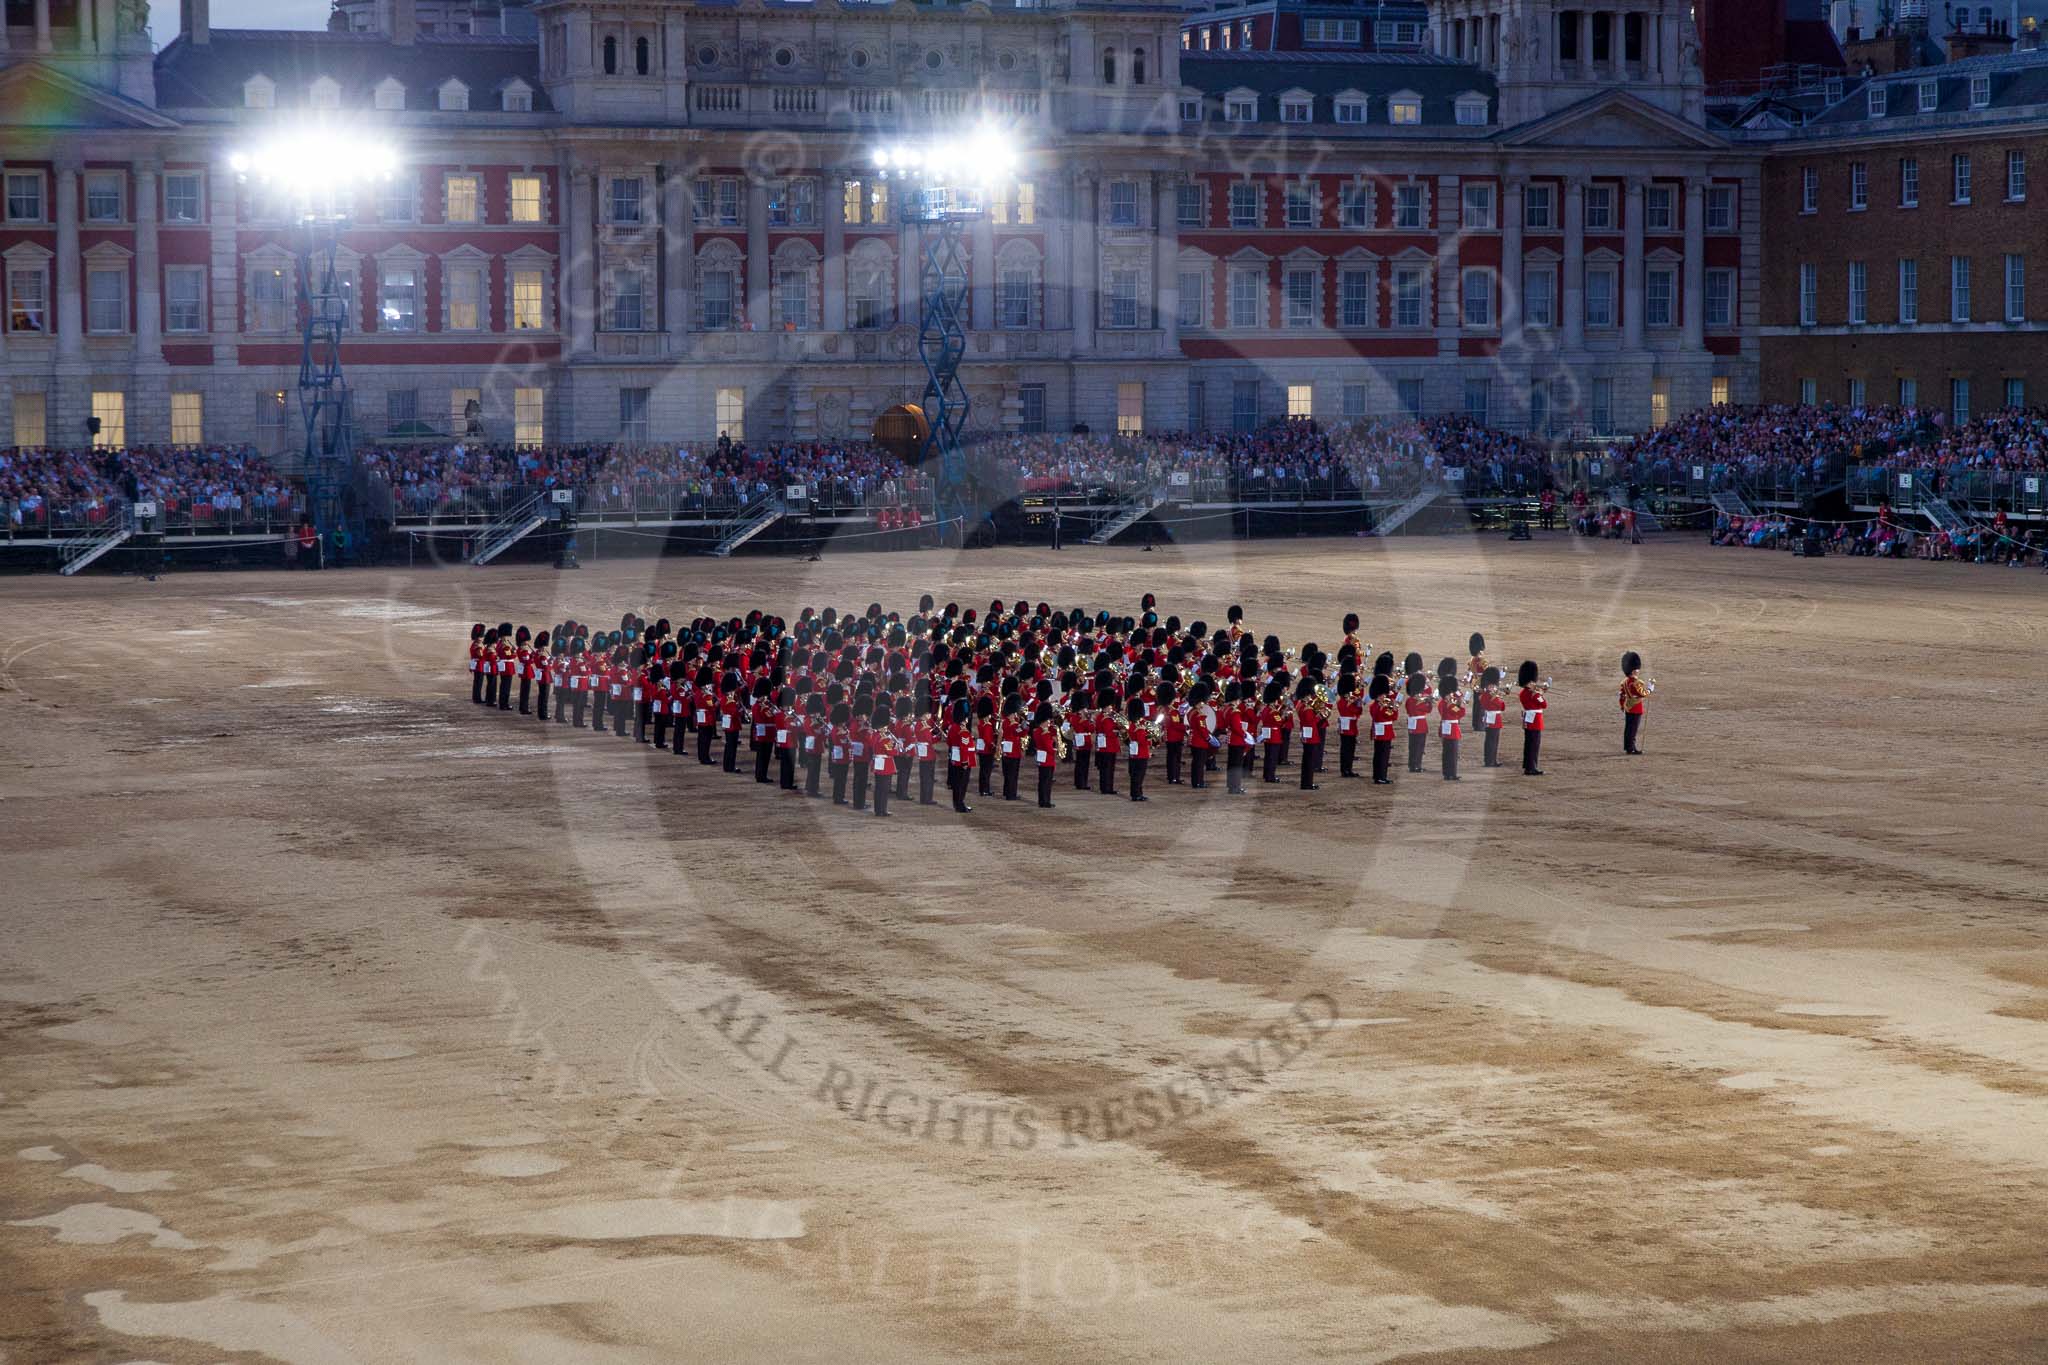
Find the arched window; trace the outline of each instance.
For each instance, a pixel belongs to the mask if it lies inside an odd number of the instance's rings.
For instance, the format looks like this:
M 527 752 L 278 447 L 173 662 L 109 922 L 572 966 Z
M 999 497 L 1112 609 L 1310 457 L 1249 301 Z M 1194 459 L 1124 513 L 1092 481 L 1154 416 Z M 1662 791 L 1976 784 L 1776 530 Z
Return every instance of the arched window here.
M 618 71 L 618 45 L 616 37 L 608 36 L 603 39 L 602 50 L 602 67 L 604 74 L 615 75 Z
M 649 39 L 643 36 L 637 39 L 635 43 L 635 68 L 638 75 L 645 76 L 651 73 L 651 48 Z
M 1131 80 L 1134 85 L 1143 85 L 1146 81 L 1145 52 L 1143 48 L 1133 49 L 1131 64 Z
M 1107 48 L 1103 50 L 1102 67 L 1102 77 L 1104 85 L 1115 85 L 1117 77 L 1117 61 L 1115 48 Z

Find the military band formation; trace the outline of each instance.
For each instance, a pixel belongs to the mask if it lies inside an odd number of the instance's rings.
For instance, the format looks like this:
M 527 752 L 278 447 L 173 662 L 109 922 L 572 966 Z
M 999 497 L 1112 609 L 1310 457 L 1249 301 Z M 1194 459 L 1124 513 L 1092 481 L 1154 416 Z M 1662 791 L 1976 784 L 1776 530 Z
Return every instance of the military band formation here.
M 1149 592 L 1137 617 L 996 600 L 984 614 L 925 596 L 908 620 L 873 603 L 859 616 L 806 608 L 793 624 L 758 611 L 726 620 L 699 618 L 680 629 L 628 613 L 612 631 L 571 620 L 548 629 L 472 626 L 468 662 L 473 703 L 633 740 L 739 774 L 748 761 L 755 781 L 887 817 L 916 777 L 918 805 L 934 805 L 942 769 L 954 811 L 968 812 L 970 792 L 1017 802 L 1028 765 L 1040 808 L 1051 808 L 1065 767 L 1074 789 L 1146 802 L 1155 755 L 1170 786 L 1209 787 L 1220 769 L 1227 792 L 1241 795 L 1255 778 L 1276 785 L 1291 767 L 1300 790 L 1317 790 L 1334 738 L 1337 778 L 1361 780 L 1359 746 L 1370 743 L 1370 781 L 1390 785 L 1396 746 L 1404 737 L 1407 772 L 1423 773 L 1433 737 L 1442 779 L 1457 782 L 1468 725 L 1482 738 L 1481 766 L 1500 768 L 1501 734 L 1518 711 L 1523 775 L 1538 776 L 1551 686 L 1534 660 L 1520 663 L 1512 690 L 1474 632 L 1464 664 L 1447 656 L 1429 670 L 1421 653 L 1371 655 L 1349 613 L 1334 659 L 1314 642 L 1289 651 L 1274 634 L 1256 638 L 1234 605 L 1220 628 L 1159 615 Z M 1624 753 L 1637 754 L 1650 683 L 1634 650 L 1623 656 Z

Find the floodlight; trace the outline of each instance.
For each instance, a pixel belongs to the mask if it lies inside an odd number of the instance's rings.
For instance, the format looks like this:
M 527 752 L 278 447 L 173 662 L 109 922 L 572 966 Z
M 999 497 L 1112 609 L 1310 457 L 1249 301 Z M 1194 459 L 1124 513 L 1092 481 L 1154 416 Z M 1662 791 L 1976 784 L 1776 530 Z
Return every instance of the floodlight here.
M 330 127 L 316 127 L 278 133 L 270 139 L 233 155 L 231 165 L 237 174 L 266 183 L 296 195 L 334 188 L 344 188 L 387 178 L 398 169 L 397 149 L 384 139 Z

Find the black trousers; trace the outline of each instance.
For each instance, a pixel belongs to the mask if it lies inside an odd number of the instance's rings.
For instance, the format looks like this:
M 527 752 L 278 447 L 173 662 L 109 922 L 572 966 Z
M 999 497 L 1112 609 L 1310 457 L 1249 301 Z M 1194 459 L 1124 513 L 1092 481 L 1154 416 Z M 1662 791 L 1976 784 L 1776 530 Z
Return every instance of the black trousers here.
M 778 771 L 778 783 L 781 790 L 795 790 L 797 785 L 796 768 L 796 755 L 794 749 L 782 748 L 777 751 L 779 760 Z
M 1015 801 L 1019 799 L 1019 783 L 1021 772 L 1021 757 L 1012 756 L 1001 759 L 1002 779 L 1002 796 L 1005 801 Z
M 698 742 L 698 759 L 701 764 L 708 765 L 713 763 L 713 748 L 715 732 L 711 725 L 707 723 L 699 727 L 697 732 Z
M 652 713 L 652 703 L 644 699 L 634 705 L 634 740 L 639 743 L 646 743 L 648 739 L 648 728 Z
M 667 736 L 669 716 L 665 705 L 657 703 L 653 716 L 653 745 L 659 749 L 666 749 L 668 743 Z
M 893 796 L 899 800 L 909 799 L 910 766 L 907 760 L 899 763 L 893 781 Z
M 519 702 L 518 709 L 521 715 L 530 714 L 529 709 L 532 681 L 529 677 L 522 676 L 519 681 Z
M 1300 786 L 1301 790 L 1308 790 L 1316 786 L 1314 779 L 1321 769 L 1321 758 L 1322 744 L 1304 742 L 1302 746 Z
M 1183 753 L 1185 746 L 1183 741 L 1171 741 L 1165 745 L 1165 765 L 1166 779 L 1169 785 L 1178 785 L 1182 783 Z
M 549 704 L 551 688 L 547 681 L 543 680 L 537 684 L 536 708 L 538 719 L 544 721 L 549 720 Z
M 1412 730 L 1408 731 L 1408 767 L 1411 772 L 1422 772 L 1427 739 L 1427 730 Z
M 934 759 L 924 759 L 919 761 L 919 804 L 926 806 L 935 805 L 936 770 L 937 764 Z
M 1037 803 L 1040 808 L 1052 808 L 1054 804 L 1051 798 L 1056 770 L 1056 764 L 1039 764 L 1037 768 Z
M 949 787 L 952 797 L 953 809 L 958 812 L 965 812 L 971 809 L 966 802 L 967 794 L 973 768 L 959 764 L 949 764 Z
M 1075 756 L 1074 785 L 1077 790 L 1084 791 L 1088 790 L 1092 748 L 1081 747 L 1077 744 L 1075 748 Z
M 1095 750 L 1098 785 L 1101 794 L 1115 795 L 1115 755 L 1107 750 Z
M 740 739 L 737 724 L 733 729 L 726 731 L 721 765 L 726 772 L 738 772 L 738 752 Z
M 758 783 L 767 783 L 769 779 L 769 771 L 773 752 L 771 746 L 757 741 L 753 745 L 753 763 L 755 779 Z
M 512 691 L 512 679 L 510 675 L 501 675 L 498 680 L 498 710 L 509 711 Z
M 877 817 L 886 817 L 889 813 L 888 808 L 891 796 L 891 789 L 894 784 L 888 775 L 878 775 L 874 785 L 873 811 Z
M 851 767 L 852 791 L 852 805 L 857 811 L 867 808 L 870 771 L 868 759 L 864 756 L 853 760 Z
M 1340 777 L 1355 777 L 1355 764 L 1357 745 L 1357 734 L 1340 734 L 1340 751 L 1339 755 Z
M 628 716 L 635 708 L 629 697 L 621 696 L 610 700 L 609 709 L 613 719 L 613 732 L 616 737 L 626 737 Z
M 1498 758 L 1501 732 L 1499 726 L 1484 729 L 1483 766 L 1489 768 L 1501 766 Z
M 1458 762 L 1461 739 L 1452 739 L 1446 738 L 1440 742 L 1442 775 L 1447 780 L 1458 780 Z
M 1641 713 L 1624 713 L 1624 752 L 1635 752 L 1638 748 L 1638 734 L 1643 717 Z
M 992 795 L 992 782 L 994 775 L 994 766 L 989 753 L 977 753 L 978 790 L 980 795 L 987 796 Z
M 1209 768 L 1212 750 L 1205 748 L 1192 748 L 1189 784 L 1194 788 L 1200 789 L 1206 787 L 1206 775 Z
M 1278 743 L 1278 756 L 1277 761 L 1279 766 L 1291 766 L 1290 749 L 1292 731 L 1283 729 L 1275 733 Z
M 805 778 L 804 791 L 806 796 L 814 798 L 820 796 L 820 783 L 822 764 L 822 754 L 814 749 L 805 756 Z
M 580 729 L 584 722 L 586 704 L 590 694 L 582 690 L 578 690 L 573 693 L 573 718 L 572 723 L 575 727 Z
M 1138 758 L 1127 758 L 1129 788 L 1131 800 L 1136 801 L 1146 800 L 1143 789 L 1149 766 L 1149 760 Z
M 832 785 L 832 797 L 834 804 L 846 804 L 846 790 L 849 770 L 846 762 L 834 762 L 829 765 Z
M 1373 744 L 1373 778 L 1375 782 L 1390 781 L 1391 758 L 1393 747 L 1392 739 L 1374 739 Z
M 1250 764 L 1250 750 L 1233 746 L 1227 750 L 1226 783 L 1228 792 L 1232 794 L 1242 794 L 1245 789 L 1245 776 Z
M 487 674 L 483 671 L 480 660 L 472 670 L 472 702 L 481 705 L 484 700 L 484 690 Z
M 1270 740 L 1263 745 L 1263 780 L 1268 783 L 1278 783 L 1278 766 L 1281 755 L 1281 747 L 1278 742 Z
M 606 691 L 600 689 L 591 691 L 592 707 L 592 731 L 601 731 L 604 726 L 604 717 L 608 696 Z
M 498 678 L 494 663 L 485 665 L 489 671 L 484 674 L 483 697 L 483 705 L 488 706 L 496 706 L 498 687 Z
M 1532 774 L 1538 771 L 1542 731 L 1534 729 L 1524 729 L 1523 770 L 1525 774 Z

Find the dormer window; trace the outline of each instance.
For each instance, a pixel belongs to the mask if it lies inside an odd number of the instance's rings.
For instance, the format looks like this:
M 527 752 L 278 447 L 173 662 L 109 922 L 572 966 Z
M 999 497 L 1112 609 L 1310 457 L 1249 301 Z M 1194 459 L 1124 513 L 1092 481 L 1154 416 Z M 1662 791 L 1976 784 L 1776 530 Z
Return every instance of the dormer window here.
M 373 107 L 378 110 L 389 111 L 401 111 L 405 108 L 406 98 L 405 86 L 395 78 L 388 77 L 378 83 L 373 92 Z
M 1280 104 L 1280 115 L 1282 123 L 1307 123 L 1312 120 L 1313 102 L 1311 95 L 1300 91 L 1291 91 L 1281 97 Z
M 533 89 L 522 80 L 514 79 L 504 86 L 502 92 L 502 107 L 507 112 L 531 112 L 533 107 Z
M 1488 121 L 1488 101 L 1486 95 L 1476 92 L 1468 92 L 1459 96 L 1455 104 L 1455 120 L 1459 126 L 1485 126 Z
M 243 85 L 244 107 L 251 109 L 275 109 L 275 83 L 265 76 L 257 75 L 248 79 Z
M 1868 88 L 1866 96 L 1866 107 L 1867 117 L 1880 118 L 1886 116 L 1888 99 L 1888 87 L 1882 84 L 1873 84 Z
M 443 111 L 465 111 L 469 109 L 469 93 L 467 85 L 457 79 L 451 78 L 440 86 L 438 92 L 438 108 Z
M 1976 74 L 1970 78 L 1970 108 L 1980 109 L 1989 107 L 1991 100 L 1991 78 L 1989 74 Z
M 1348 91 L 1336 96 L 1333 102 L 1334 119 L 1337 124 L 1361 125 L 1367 121 L 1368 102 L 1366 96 L 1356 92 Z
M 1241 91 L 1234 91 L 1225 96 L 1225 121 L 1233 123 L 1253 123 L 1257 121 L 1257 96 L 1251 92 Z
M 1402 91 L 1394 93 L 1389 99 L 1389 123 L 1395 125 L 1419 125 L 1421 121 L 1422 106 L 1420 97 L 1414 93 Z
M 1939 101 L 1939 81 L 1927 80 L 1919 83 L 1918 94 L 1918 111 L 1924 113 L 1936 111 Z
M 309 91 L 309 107 L 315 110 L 338 110 L 340 106 L 340 87 L 338 82 L 331 77 L 321 76 L 313 82 Z

